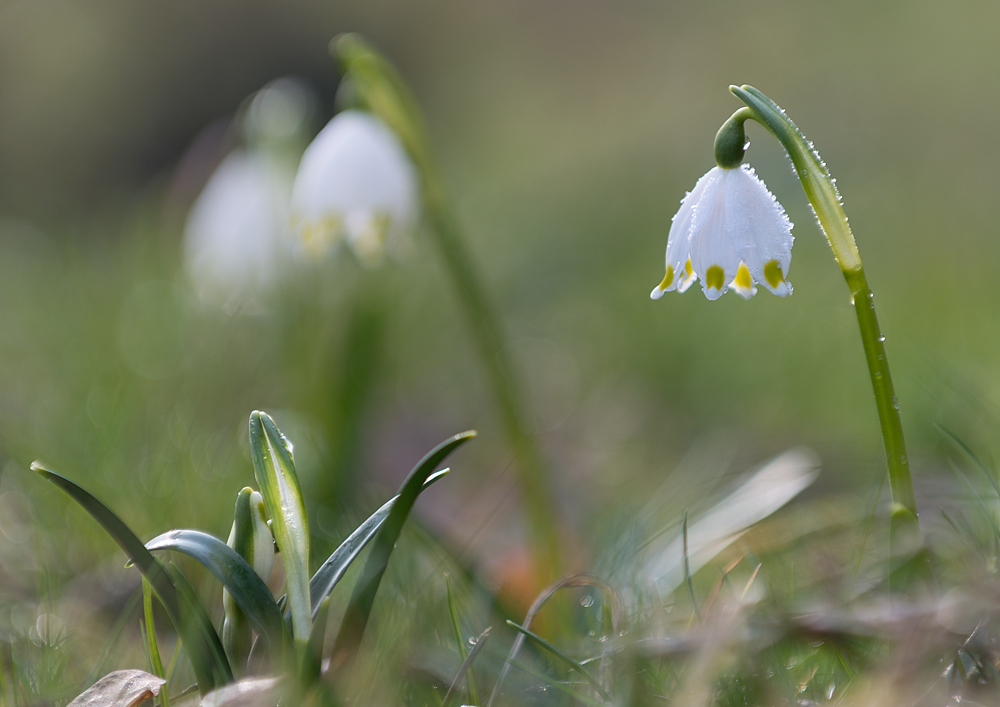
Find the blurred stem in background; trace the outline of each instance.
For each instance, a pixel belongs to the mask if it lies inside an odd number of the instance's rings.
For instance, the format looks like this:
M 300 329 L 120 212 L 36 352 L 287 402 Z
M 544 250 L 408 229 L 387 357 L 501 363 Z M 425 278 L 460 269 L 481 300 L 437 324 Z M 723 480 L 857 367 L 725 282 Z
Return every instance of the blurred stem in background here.
M 755 88 L 745 85 L 741 87 L 731 86 L 730 90 L 748 106 L 735 112 L 720 129 L 716 139 L 716 153 L 728 151 L 740 159 L 747 146 L 743 123 L 748 119 L 756 120 L 777 138 L 786 151 L 850 289 L 858 321 L 866 359 L 875 396 L 886 456 L 892 503 L 890 531 L 890 552 L 894 558 L 913 554 L 920 545 L 919 522 L 913 485 L 899 411 L 899 402 L 894 392 L 882 335 L 877 321 L 873 294 L 867 282 L 859 252 L 833 179 L 814 147 L 776 104 Z
M 333 39 L 331 49 L 362 104 L 395 131 L 406 148 L 420 175 L 425 213 L 445 266 L 451 276 L 493 390 L 507 437 L 513 452 L 534 545 L 535 568 L 540 581 L 544 582 L 559 574 L 560 557 L 554 501 L 545 461 L 534 437 L 526 431 L 521 385 L 505 349 L 505 339 L 499 319 L 487 295 L 467 247 L 427 137 L 419 107 L 401 78 L 388 61 L 356 35 L 346 34 Z

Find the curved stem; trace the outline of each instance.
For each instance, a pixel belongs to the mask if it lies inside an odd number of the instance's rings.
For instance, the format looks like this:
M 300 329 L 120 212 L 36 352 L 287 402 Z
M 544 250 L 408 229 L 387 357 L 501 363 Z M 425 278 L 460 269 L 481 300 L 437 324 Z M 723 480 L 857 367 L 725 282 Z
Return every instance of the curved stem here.
M 558 535 L 554 512 L 556 507 L 547 475 L 547 466 L 534 436 L 526 432 L 521 383 L 505 349 L 506 342 L 501 324 L 468 249 L 432 151 L 419 107 L 406 85 L 390 63 L 356 35 L 348 34 L 334 38 L 331 49 L 340 62 L 366 108 L 380 117 L 399 136 L 420 174 L 425 212 L 436 244 L 454 285 L 499 409 L 502 423 L 512 450 L 534 543 L 536 571 L 543 582 L 559 574 Z
M 833 179 L 815 148 L 780 108 L 756 88 L 745 85 L 741 87 L 731 86 L 730 90 L 748 106 L 735 113 L 730 120 L 740 122 L 752 118 L 761 124 L 778 139 L 790 157 L 796 173 L 849 286 L 856 312 L 876 402 L 885 451 L 893 505 L 892 518 L 897 530 L 917 523 L 917 508 L 897 399 L 894 392 L 884 345 L 884 337 L 879 329 L 872 292 L 867 282 L 858 250 Z

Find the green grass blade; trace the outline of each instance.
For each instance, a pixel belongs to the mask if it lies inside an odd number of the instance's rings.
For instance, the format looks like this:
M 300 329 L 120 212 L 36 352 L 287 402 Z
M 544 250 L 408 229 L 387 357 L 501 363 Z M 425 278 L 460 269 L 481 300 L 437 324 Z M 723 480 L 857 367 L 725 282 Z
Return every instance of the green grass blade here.
M 204 627 L 198 625 L 199 617 L 189 620 L 189 613 L 182 604 L 177 588 L 171 576 L 164 566 L 156 560 L 130 528 L 112 511 L 94 496 L 62 475 L 47 469 L 38 462 L 31 464 L 32 470 L 62 489 L 90 514 L 118 544 L 141 573 L 150 583 L 185 643 L 198 685 L 199 692 L 203 695 L 217 686 L 216 674 L 227 675 L 231 681 L 231 671 L 224 654 L 220 662 L 205 636 Z M 214 628 L 209 619 L 207 626 L 214 634 Z
M 685 582 L 687 587 L 694 612 L 699 624 L 702 622 L 702 618 L 693 585 L 690 569 L 688 546 L 688 512 L 685 508 L 682 521 L 683 569 L 684 567 Z
M 507 624 L 521 633 L 538 646 L 550 653 L 579 674 L 592 686 L 605 701 L 609 703 L 613 701 L 611 697 L 596 679 L 592 677 L 585 668 L 547 641 L 531 631 L 508 619 Z
M 588 695 L 578 693 L 569 686 L 559 681 L 552 680 L 550 676 L 546 675 L 528 664 L 517 660 L 509 660 L 509 665 L 518 669 L 535 678 L 544 682 L 553 688 L 562 692 L 577 701 L 581 702 L 590 707 L 607 707 L 606 703 L 602 703 Z
M 449 707 L 452 696 L 456 693 L 463 675 L 467 676 L 469 683 L 469 691 L 471 704 L 476 705 L 480 704 L 478 698 L 473 695 L 473 676 L 472 665 L 478 655 L 484 646 L 490 635 L 491 627 L 487 627 L 478 637 L 472 650 L 465 658 L 462 663 L 442 702 L 441 707 Z M 463 645 L 462 655 L 466 654 Z
M 295 470 L 290 444 L 266 413 L 255 411 L 250 415 L 249 428 L 250 444 L 255 474 L 271 523 L 273 532 L 279 548 L 285 573 L 286 589 L 292 622 L 292 632 L 296 643 L 306 643 L 310 637 L 312 618 L 308 571 L 309 533 L 305 507 Z
M 147 579 L 142 577 L 142 592 L 143 598 L 146 640 L 152 671 L 156 676 L 166 679 L 166 675 L 160 654 L 158 649 L 153 612 L 152 589 Z M 169 700 L 167 687 L 165 683 L 161 692 L 161 707 L 169 707 Z
M 938 424 L 938 426 L 977 466 L 988 481 L 996 494 L 1000 499 L 1000 483 L 993 472 L 989 469 L 963 440 L 950 430 L 942 425 Z
M 949 464 L 953 472 L 964 484 L 966 488 L 973 498 L 983 515 L 987 520 L 993 532 L 994 538 L 1000 538 L 1000 526 L 991 510 L 986 504 L 981 495 L 966 475 L 953 461 L 949 460 Z
M 367 519 L 334 551 L 313 576 L 310 582 L 310 594 L 312 606 L 312 615 L 315 619 L 324 600 L 328 597 L 354 560 L 375 535 L 391 511 L 399 495 L 389 500 Z M 449 470 L 445 469 L 430 476 L 423 485 L 421 491 L 445 476 Z
M 446 585 L 448 608 L 459 652 L 463 660 L 463 667 L 466 667 L 466 673 L 469 699 L 471 703 L 476 705 L 480 704 L 477 686 L 461 629 L 461 624 L 450 581 Z M 451 689 L 448 690 L 450 694 L 462 676 L 463 671 L 461 668 Z M 481 649 L 478 640 L 472 652 L 477 652 Z M 447 694 L 442 707 L 447 704 L 448 696 Z M 488 636 L 489 628 L 483 635 Z
M 180 552 L 193 558 L 206 568 L 224 585 L 239 607 L 273 650 L 281 650 L 287 636 L 283 619 L 269 588 L 248 563 L 234 550 L 219 539 L 209 534 L 195 530 L 178 529 L 161 534 L 145 545 L 149 551 L 168 550 Z
M 354 589 L 334 645 L 334 655 L 353 654 L 361 642 L 380 582 L 403 526 L 423 486 L 439 464 L 453 451 L 476 435 L 475 431 L 468 431 L 454 436 L 439 445 L 426 455 L 411 472 L 403 484 L 395 503 L 377 535 L 360 577 Z
M 320 605 L 319 610 L 314 618 L 312 632 L 301 670 L 302 685 L 307 687 L 313 685 L 319 681 L 322 673 L 322 662 L 325 639 L 327 628 L 330 601 L 328 596 Z

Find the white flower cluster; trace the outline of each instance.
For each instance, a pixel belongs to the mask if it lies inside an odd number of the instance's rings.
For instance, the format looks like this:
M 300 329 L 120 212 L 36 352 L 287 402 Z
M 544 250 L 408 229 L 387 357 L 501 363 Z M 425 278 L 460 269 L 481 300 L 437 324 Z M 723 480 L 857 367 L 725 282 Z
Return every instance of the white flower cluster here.
M 218 166 L 190 211 L 185 232 L 186 266 L 200 296 L 233 309 L 256 310 L 259 296 L 277 283 L 283 269 L 296 258 L 319 258 L 333 251 L 340 243 L 348 245 L 363 265 L 374 266 L 405 253 L 418 216 L 419 188 L 415 169 L 397 136 L 373 114 L 349 109 L 336 115 L 307 147 L 296 171 L 285 169 L 276 152 L 297 138 L 296 107 L 286 81 L 261 90 L 249 104 L 244 120 L 251 146 L 234 151 Z

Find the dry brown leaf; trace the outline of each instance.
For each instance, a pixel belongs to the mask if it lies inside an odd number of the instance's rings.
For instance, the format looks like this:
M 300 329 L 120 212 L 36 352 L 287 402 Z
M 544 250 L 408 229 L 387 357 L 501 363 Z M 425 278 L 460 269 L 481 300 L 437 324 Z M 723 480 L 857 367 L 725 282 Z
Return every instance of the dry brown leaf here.
M 152 698 L 159 695 L 161 687 L 165 682 L 163 679 L 140 670 L 123 670 L 110 673 L 99 680 L 90 688 L 73 700 L 67 707 L 135 707 Z

